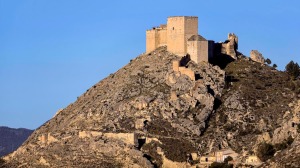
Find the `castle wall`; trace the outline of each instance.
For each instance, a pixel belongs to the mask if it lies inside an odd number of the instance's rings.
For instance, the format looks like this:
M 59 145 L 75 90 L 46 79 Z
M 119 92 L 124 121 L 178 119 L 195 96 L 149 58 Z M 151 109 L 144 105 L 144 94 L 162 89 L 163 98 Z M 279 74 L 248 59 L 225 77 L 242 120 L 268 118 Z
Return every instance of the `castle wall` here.
M 197 63 L 204 62 L 208 62 L 209 60 L 209 58 L 213 57 L 213 41 L 188 41 L 187 44 L 187 53 L 190 55 L 191 59 L 192 60 Z
M 157 36 L 158 40 L 158 47 L 162 46 L 167 45 L 167 29 L 165 28 L 163 29 L 158 31 L 158 38 Z
M 154 30 L 147 30 L 146 33 L 146 53 L 148 53 L 156 49 L 156 37 L 155 39 L 156 35 L 156 31 Z
M 180 67 L 180 65 L 179 61 L 173 61 L 173 70 L 176 72 L 180 72 L 181 75 L 187 75 L 191 80 L 195 80 L 195 75 L 194 71 L 185 67 Z
M 187 53 L 187 39 L 193 35 L 197 35 L 198 33 L 198 18 L 196 17 L 187 17 L 182 16 L 180 17 L 169 17 L 167 23 L 167 47 L 168 51 L 180 56 L 185 56 Z
M 152 51 L 161 46 L 167 45 L 167 31 L 165 26 L 163 27 L 154 28 L 151 30 L 147 30 L 146 33 L 146 53 L 148 53 Z
M 38 137 L 38 139 L 40 142 L 40 143 L 44 145 L 47 144 L 49 145 L 50 143 L 58 141 L 55 137 L 51 136 L 51 134 L 49 133 L 47 134 L 42 134 L 42 135 Z
M 179 72 L 183 75 L 187 75 L 191 80 L 195 80 L 195 74 L 193 70 L 183 67 L 179 67 Z
M 176 73 L 177 72 L 179 71 L 179 67 L 180 65 L 179 61 L 173 61 L 173 65 L 172 63 L 173 67 L 173 69 Z
M 136 138 L 134 133 L 104 133 L 104 136 L 108 138 L 111 138 L 120 140 L 128 144 L 135 145 L 135 140 Z
M 199 41 L 199 45 L 198 43 L 199 46 L 196 48 L 199 48 L 198 61 L 197 63 L 204 62 L 208 62 L 208 58 L 209 52 L 208 53 L 209 49 L 208 51 L 209 46 L 208 41 Z
M 199 41 L 188 41 L 187 44 L 187 52 L 190 56 L 191 60 L 192 60 L 197 63 L 199 63 L 198 57 L 200 54 L 199 46 L 200 47 Z

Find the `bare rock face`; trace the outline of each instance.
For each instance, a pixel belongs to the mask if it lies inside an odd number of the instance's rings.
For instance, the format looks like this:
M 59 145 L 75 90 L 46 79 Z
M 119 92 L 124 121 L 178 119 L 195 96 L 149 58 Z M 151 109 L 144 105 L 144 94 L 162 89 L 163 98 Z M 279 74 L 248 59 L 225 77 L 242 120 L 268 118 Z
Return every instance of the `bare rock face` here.
M 285 121 L 284 121 L 282 125 L 274 131 L 273 140 L 272 144 L 283 144 L 288 140 L 286 139 L 290 139 L 290 144 L 287 148 L 282 150 L 276 154 L 274 158 L 270 160 L 263 164 L 263 166 L 268 167 L 299 167 L 300 159 L 300 135 L 299 137 L 300 129 L 300 100 L 299 100 L 292 103 L 290 103 L 291 109 L 291 110 L 286 112 L 283 117 Z
M 252 50 L 250 53 L 250 57 L 253 61 L 263 64 L 265 63 L 265 60 L 262 54 L 257 50 Z
M 149 167 L 176 164 L 180 165 L 185 164 L 189 155 L 196 152 L 200 142 L 195 141 L 204 132 L 207 127 L 208 120 L 214 111 L 214 102 L 216 97 L 220 97 L 224 86 L 225 72 L 218 67 L 205 63 L 200 65 L 190 61 L 184 66 L 195 73 L 195 80 L 182 73 L 173 71 L 171 62 L 182 59 L 166 51 L 166 47 L 161 47 L 149 54 L 141 55 L 133 60 L 126 66 L 99 82 L 78 98 L 78 100 L 56 114 L 53 118 L 36 130 L 18 150 L 5 158 L 7 166 L 16 167 L 20 165 L 25 167 Z

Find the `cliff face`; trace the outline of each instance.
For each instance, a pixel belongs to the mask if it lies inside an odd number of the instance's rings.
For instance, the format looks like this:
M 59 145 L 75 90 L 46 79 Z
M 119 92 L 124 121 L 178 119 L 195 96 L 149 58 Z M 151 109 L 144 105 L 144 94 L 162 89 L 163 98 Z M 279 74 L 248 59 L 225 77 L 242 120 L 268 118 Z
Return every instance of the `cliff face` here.
M 6 127 L 0 127 L 0 157 L 8 154 L 12 152 L 22 145 L 22 144 L 29 136 L 33 131 L 31 130 L 21 128 L 17 129 L 10 128 Z
M 23 145 L 14 153 L 4 158 L 6 166 L 15 167 L 19 165 L 23 167 L 160 167 L 189 167 L 198 164 L 197 155 L 205 155 L 220 149 L 230 148 L 238 153 L 237 162 L 244 163 L 247 155 L 260 155 L 259 145 L 263 142 L 273 145 L 278 154 L 265 164 L 276 164 L 283 167 L 287 164 L 278 161 L 274 158 L 287 156 L 288 150 L 298 152 L 297 147 L 299 143 L 297 128 L 299 113 L 298 95 L 293 92 L 289 85 L 290 79 L 286 74 L 241 56 L 222 70 L 217 66 L 203 63 L 198 65 L 190 61 L 181 60 L 181 65 L 195 73 L 195 79 L 173 70 L 173 61 L 177 61 L 181 58 L 166 51 L 166 48 L 162 47 L 148 54 L 139 56 L 117 72 L 107 77 L 89 89 L 74 102 L 57 114 L 50 120 L 35 131 Z M 300 160 L 296 154 L 293 164 Z M 286 145 L 279 150 L 280 143 Z

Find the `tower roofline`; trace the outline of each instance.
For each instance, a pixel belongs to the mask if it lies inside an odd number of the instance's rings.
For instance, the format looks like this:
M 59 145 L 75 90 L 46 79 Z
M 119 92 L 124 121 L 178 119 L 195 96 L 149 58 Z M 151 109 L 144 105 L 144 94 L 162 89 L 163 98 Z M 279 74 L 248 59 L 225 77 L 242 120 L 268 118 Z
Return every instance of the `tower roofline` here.
M 198 16 L 170 16 L 167 18 L 180 18 L 178 17 L 182 18 L 180 17 L 187 18 L 198 18 Z

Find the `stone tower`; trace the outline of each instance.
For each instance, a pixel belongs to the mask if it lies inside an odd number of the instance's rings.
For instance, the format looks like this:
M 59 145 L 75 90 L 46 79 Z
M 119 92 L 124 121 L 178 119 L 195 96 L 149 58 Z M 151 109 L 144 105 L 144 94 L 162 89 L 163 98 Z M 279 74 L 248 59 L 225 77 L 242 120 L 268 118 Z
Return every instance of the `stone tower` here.
M 187 42 L 187 52 L 190 56 L 191 60 L 192 60 L 197 63 L 204 62 L 209 62 L 209 59 L 213 57 L 213 51 L 214 41 L 209 41 L 200 35 L 194 35 L 190 37 Z
M 180 56 L 185 56 L 187 53 L 187 42 L 189 38 L 193 35 L 198 35 L 198 17 L 190 16 L 176 16 L 172 17 L 168 17 L 167 24 L 167 47 L 168 51 Z

